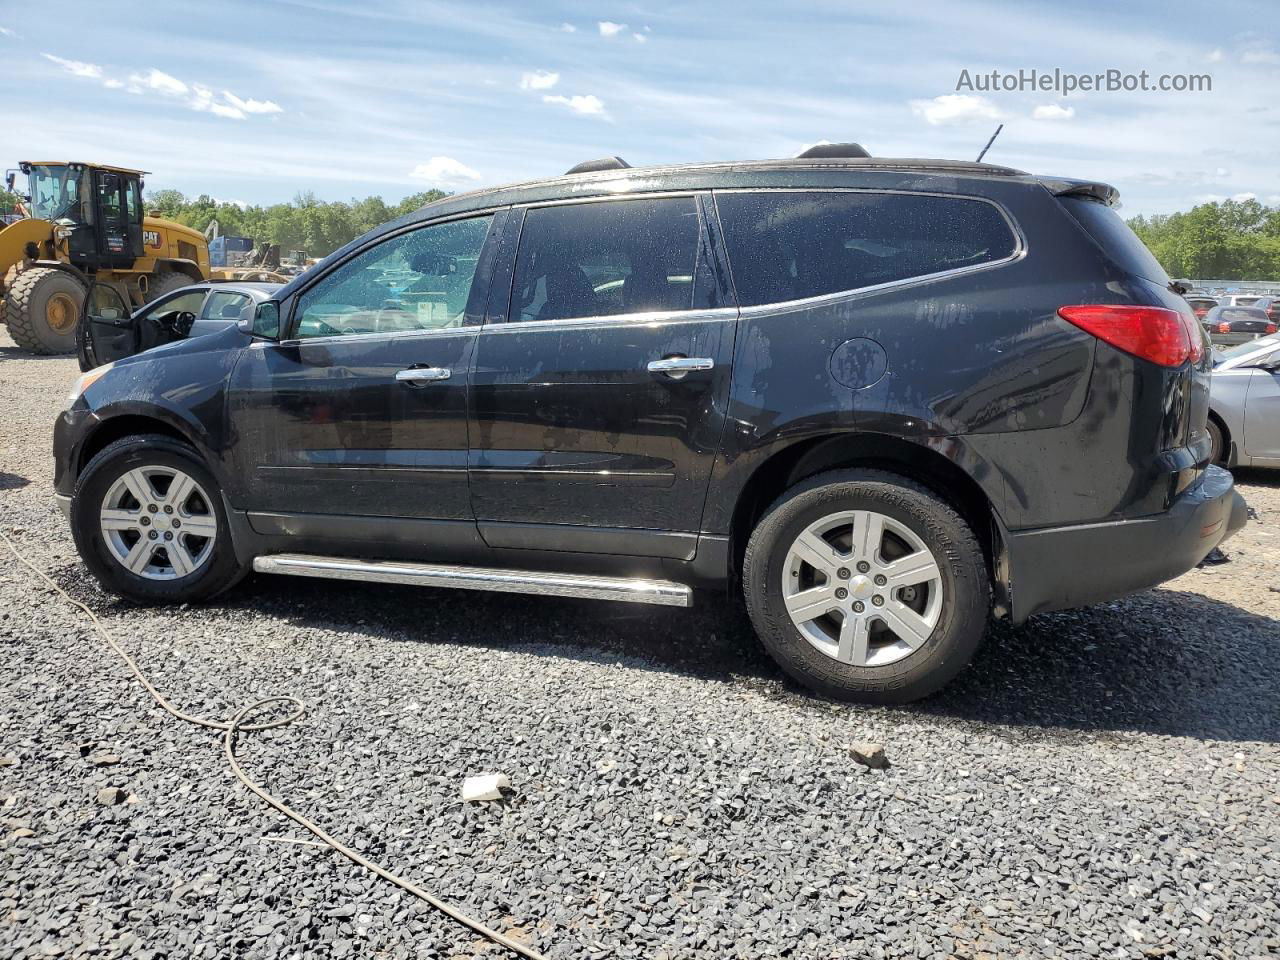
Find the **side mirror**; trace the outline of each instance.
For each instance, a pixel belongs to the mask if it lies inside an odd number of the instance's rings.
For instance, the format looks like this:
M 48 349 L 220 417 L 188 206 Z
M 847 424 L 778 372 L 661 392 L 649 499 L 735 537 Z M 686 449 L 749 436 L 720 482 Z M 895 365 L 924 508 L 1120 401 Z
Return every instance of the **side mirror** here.
M 240 320 L 237 325 L 240 330 L 256 337 L 271 340 L 278 340 L 280 335 L 280 325 L 279 304 L 275 301 L 264 301 L 258 305 L 251 320 Z

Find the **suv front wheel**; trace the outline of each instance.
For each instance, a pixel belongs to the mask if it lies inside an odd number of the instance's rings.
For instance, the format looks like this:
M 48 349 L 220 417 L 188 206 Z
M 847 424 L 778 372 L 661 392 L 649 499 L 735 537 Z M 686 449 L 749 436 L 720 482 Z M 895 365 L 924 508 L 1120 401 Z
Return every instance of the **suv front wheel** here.
M 927 489 L 905 478 L 880 470 L 845 470 L 821 474 L 789 490 L 770 507 L 753 532 L 744 557 L 743 584 L 748 611 L 763 643 L 780 666 L 797 681 L 835 698 L 887 704 L 905 703 L 925 696 L 944 686 L 969 662 L 986 630 L 990 604 L 990 583 L 982 551 L 971 529 L 951 507 Z
M 72 531 L 81 556 L 104 588 L 141 602 L 181 602 L 206 599 L 232 586 L 243 572 L 235 556 L 217 482 L 189 445 L 164 435 L 139 435 L 112 442 L 92 459 L 79 480 L 72 503 Z

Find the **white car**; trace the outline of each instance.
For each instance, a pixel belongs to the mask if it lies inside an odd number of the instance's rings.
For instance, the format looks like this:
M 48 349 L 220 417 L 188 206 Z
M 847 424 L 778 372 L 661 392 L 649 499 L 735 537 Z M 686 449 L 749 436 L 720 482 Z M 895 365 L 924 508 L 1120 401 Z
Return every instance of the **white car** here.
M 1230 466 L 1254 466 L 1280 468 L 1280 334 L 1250 341 L 1215 354 L 1210 400 L 1209 430 L 1213 443 L 1212 460 Z

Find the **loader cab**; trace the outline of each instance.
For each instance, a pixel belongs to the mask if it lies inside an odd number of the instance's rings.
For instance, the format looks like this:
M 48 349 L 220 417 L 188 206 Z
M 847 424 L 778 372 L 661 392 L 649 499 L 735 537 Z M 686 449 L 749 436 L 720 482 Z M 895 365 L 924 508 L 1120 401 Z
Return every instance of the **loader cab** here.
M 67 241 L 71 263 L 83 268 L 108 269 L 129 269 L 144 253 L 142 190 L 141 172 L 117 168 L 98 167 L 76 163 L 25 163 L 20 166 L 28 177 L 32 216 L 52 222 L 70 231 Z

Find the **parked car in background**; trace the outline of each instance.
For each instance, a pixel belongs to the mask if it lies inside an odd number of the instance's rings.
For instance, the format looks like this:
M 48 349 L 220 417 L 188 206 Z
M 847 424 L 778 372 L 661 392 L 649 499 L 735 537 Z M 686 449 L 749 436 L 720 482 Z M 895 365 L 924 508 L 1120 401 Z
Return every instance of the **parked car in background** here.
M 1198 320 L 1203 320 L 1208 312 L 1219 305 L 1218 298 L 1206 295 L 1186 295 L 1186 299 Z
M 1221 346 L 1228 346 L 1240 344 L 1277 332 L 1277 324 L 1271 320 L 1265 310 L 1257 307 L 1238 307 L 1218 306 L 1208 312 L 1202 322 L 1213 344 Z
M 870 158 L 857 145 L 826 145 L 811 158 L 631 169 L 616 158 L 582 164 L 562 177 L 447 197 L 355 240 L 257 306 L 254 318 L 210 336 L 173 343 L 82 375 L 55 427 L 55 489 L 86 565 L 108 589 L 146 602 L 197 602 L 229 588 L 250 569 L 268 573 L 689 606 L 698 586 L 740 592 L 762 643 L 790 676 L 830 696 L 900 704 L 938 690 L 972 658 L 992 613 L 1010 620 L 1116 598 L 1185 573 L 1246 522 L 1230 473 L 1210 463 L 1208 345 L 1185 299 L 1117 212 L 1115 188 L 976 162 Z
M 1280 297 L 1270 296 L 1263 296 L 1253 303 L 1252 307 L 1264 310 L 1267 314 L 1268 318 L 1274 323 L 1280 324 Z
M 1213 444 L 1212 459 L 1225 465 L 1280 467 L 1280 336 L 1272 336 L 1252 341 L 1215 354 L 1208 425 Z
M 211 334 L 252 316 L 257 304 L 269 299 L 282 285 L 278 283 L 252 282 L 204 282 L 183 287 L 131 312 L 116 287 L 95 282 L 85 300 L 77 331 L 77 345 L 81 371 L 86 371 L 168 342 Z

